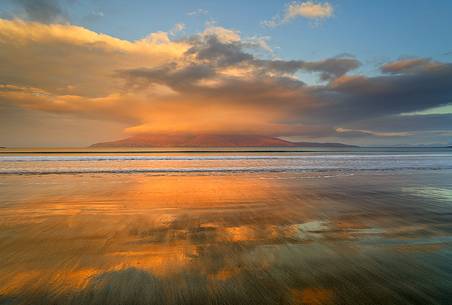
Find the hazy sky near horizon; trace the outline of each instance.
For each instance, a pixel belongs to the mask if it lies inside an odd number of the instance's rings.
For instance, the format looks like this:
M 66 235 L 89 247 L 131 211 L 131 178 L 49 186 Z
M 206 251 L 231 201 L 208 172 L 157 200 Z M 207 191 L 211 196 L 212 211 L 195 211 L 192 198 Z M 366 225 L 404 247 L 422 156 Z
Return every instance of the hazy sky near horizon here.
M 442 144 L 452 143 L 452 1 L 356 1 L 346 0 L 324 1 L 230 1 L 4 0 L 0 5 L 0 146 L 80 146 L 142 133 L 165 134 L 251 134 L 275 136 L 299 141 L 338 142 L 361 145 Z

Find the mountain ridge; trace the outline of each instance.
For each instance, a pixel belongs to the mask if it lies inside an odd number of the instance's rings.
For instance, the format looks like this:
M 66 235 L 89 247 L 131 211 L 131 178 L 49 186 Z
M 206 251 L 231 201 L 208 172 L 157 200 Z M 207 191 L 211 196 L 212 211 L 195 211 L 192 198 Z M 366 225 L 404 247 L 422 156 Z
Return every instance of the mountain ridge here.
M 274 137 L 253 135 L 138 135 L 118 140 L 96 143 L 89 147 L 298 147 L 302 146 L 307 147 L 357 147 L 357 146 L 340 143 L 297 142 L 292 142 Z

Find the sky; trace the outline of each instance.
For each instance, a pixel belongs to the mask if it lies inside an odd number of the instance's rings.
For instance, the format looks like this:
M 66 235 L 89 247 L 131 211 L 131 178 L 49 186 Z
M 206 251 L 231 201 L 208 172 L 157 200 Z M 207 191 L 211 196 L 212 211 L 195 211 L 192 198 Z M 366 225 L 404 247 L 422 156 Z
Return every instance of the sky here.
M 367 146 L 416 145 L 452 145 L 452 2 L 444 0 L 355 1 L 349 0 L 315 1 L 229 1 L 21 0 L 2 0 L 0 7 L 0 146 L 83 146 L 140 134 L 238 134 L 271 136 L 296 141 L 335 142 Z

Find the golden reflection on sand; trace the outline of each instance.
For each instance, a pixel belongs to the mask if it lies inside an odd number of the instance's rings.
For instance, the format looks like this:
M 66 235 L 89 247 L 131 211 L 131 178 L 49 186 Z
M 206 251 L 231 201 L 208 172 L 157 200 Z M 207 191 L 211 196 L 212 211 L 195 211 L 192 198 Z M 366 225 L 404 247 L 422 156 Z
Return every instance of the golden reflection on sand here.
M 223 226 L 228 220 L 218 216 L 207 222 L 201 218 L 207 213 L 214 214 L 224 211 L 232 216 L 237 209 L 260 207 L 273 187 L 269 181 L 246 177 L 240 178 L 228 176 L 211 177 L 203 176 L 173 177 L 139 177 L 131 176 L 124 184 L 113 180 L 94 179 L 98 184 L 79 184 L 73 180 L 69 187 L 65 181 L 49 179 L 53 183 L 28 186 L 29 195 L 23 198 L 15 205 L 2 209 L 3 220 L 1 226 L 11 234 L 6 246 L 0 249 L 0 256 L 14 261 L 17 254 L 23 261 L 12 268 L 0 268 L 0 290 L 3 294 L 16 293 L 25 287 L 31 288 L 36 285 L 52 287 L 60 292 L 66 290 L 83 289 L 91 278 L 106 271 L 126 269 L 132 267 L 150 271 L 155 275 L 163 277 L 187 267 L 198 254 L 197 238 L 205 238 L 207 242 L 237 242 L 254 240 L 257 229 L 252 226 Z M 226 269 L 215 273 L 215 278 L 221 279 L 232 273 Z M 51 266 L 51 262 L 61 264 L 58 268 Z M 51 272 L 52 276 L 43 276 Z M 208 271 L 208 277 L 213 275 Z
M 127 285 L 136 281 L 141 289 L 156 289 L 151 299 L 158 296 L 177 304 L 177 293 L 188 294 L 201 291 L 213 298 L 229 295 L 232 301 L 245 299 L 250 291 L 259 290 L 252 298 L 271 304 L 275 299 L 282 304 L 334 304 L 336 291 L 311 284 L 321 282 L 320 275 L 330 280 L 340 277 L 332 272 L 354 272 L 352 267 L 345 271 L 340 268 L 360 258 L 365 263 L 377 248 L 355 241 L 372 241 L 385 237 L 404 239 L 423 231 L 439 235 L 425 224 L 410 224 L 411 221 L 390 213 L 388 208 L 374 209 L 373 203 L 360 202 L 358 207 L 348 200 L 343 189 L 332 189 L 330 194 L 319 194 L 320 181 L 279 179 L 276 175 L 266 175 L 265 180 L 258 174 L 216 176 L 150 176 L 142 175 L 106 176 L 46 176 L 35 178 L 25 177 L 19 185 L 16 176 L 4 181 L 9 193 L 0 195 L 1 200 L 13 204 L 5 204 L 0 211 L 0 297 L 34 297 L 39 294 L 41 298 L 69 296 L 83 298 L 114 285 Z M 389 246 L 402 254 L 441 251 L 443 247 L 437 244 L 429 246 Z M 373 263 L 368 266 L 369 270 L 379 270 L 379 266 Z
M 292 289 L 291 291 L 294 302 L 294 305 L 300 304 L 307 305 L 319 305 L 334 304 L 333 301 L 333 290 L 329 289 L 321 288 L 305 288 L 301 290 L 297 289 Z

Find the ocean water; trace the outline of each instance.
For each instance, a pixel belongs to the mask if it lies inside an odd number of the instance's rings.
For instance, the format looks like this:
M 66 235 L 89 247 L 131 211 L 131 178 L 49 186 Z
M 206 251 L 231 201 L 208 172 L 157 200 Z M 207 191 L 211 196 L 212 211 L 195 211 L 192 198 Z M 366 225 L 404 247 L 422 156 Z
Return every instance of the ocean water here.
M 30 149 L 0 150 L 0 304 L 317 304 L 450 304 L 452 297 L 452 150 L 436 148 L 406 149 L 398 148 L 284 149 L 266 148 L 220 149 L 185 149 Z

